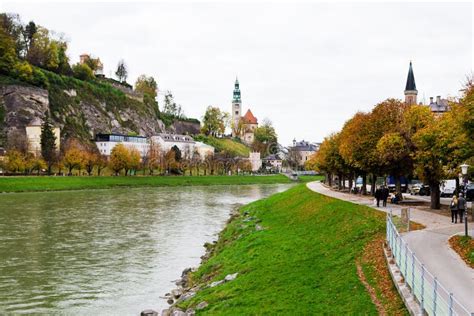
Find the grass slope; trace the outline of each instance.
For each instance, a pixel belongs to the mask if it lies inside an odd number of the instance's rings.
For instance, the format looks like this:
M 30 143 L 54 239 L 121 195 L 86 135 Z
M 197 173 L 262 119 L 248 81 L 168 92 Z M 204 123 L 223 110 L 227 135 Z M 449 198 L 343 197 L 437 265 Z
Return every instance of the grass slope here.
M 250 150 L 246 145 L 233 139 L 225 138 L 217 138 L 210 136 L 200 135 L 194 136 L 195 140 L 203 142 L 214 147 L 217 152 L 226 152 L 233 156 L 248 157 Z
M 159 176 L 110 177 L 103 176 L 99 177 L 34 177 L 27 176 L 15 177 L 0 177 L 0 192 L 16 192 L 39 191 L 76 190 L 85 189 L 99 189 L 115 187 L 135 187 L 146 186 L 150 187 L 159 186 L 175 186 L 198 185 L 232 185 L 255 184 L 289 183 L 291 182 L 286 176 L 280 175 L 274 175 L 270 176 L 171 176 L 167 177 Z
M 287 191 L 247 205 L 241 211 L 241 215 L 233 219 L 221 234 L 218 242 L 213 248 L 210 256 L 191 277 L 193 285 L 204 285 L 213 281 L 222 280 L 227 274 L 240 273 L 235 280 L 210 288 L 202 289 L 194 298 L 179 304 L 183 309 L 194 307 L 202 301 L 208 302 L 209 306 L 198 313 L 213 315 L 273 315 L 278 314 L 301 315 L 327 314 L 376 315 L 377 310 L 370 297 L 357 275 L 356 263 L 366 244 L 383 233 L 385 223 L 383 214 L 367 207 L 353 204 L 314 193 L 301 184 Z M 398 297 L 399 310 L 403 310 L 403 304 Z M 256 225 L 262 226 L 264 230 L 257 230 Z

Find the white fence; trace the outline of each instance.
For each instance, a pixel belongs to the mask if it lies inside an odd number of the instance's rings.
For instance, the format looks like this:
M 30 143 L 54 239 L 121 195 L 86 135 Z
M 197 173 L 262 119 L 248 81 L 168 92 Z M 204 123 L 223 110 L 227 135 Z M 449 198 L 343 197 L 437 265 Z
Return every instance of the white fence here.
M 387 219 L 387 223 L 386 238 L 392 252 L 392 255 L 406 283 L 410 288 L 412 293 L 420 304 L 423 311 L 429 315 L 467 315 L 472 316 L 474 313 L 469 312 L 437 279 L 434 275 L 427 270 L 422 262 L 421 262 L 400 235 L 395 226 L 389 213 Z

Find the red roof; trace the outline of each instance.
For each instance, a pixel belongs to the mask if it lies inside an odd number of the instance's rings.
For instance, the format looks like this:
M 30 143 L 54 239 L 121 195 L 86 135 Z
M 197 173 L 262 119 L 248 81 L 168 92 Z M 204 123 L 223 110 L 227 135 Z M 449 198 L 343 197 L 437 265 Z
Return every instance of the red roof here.
M 258 124 L 258 120 L 257 119 L 253 114 L 249 108 L 243 118 L 245 123 L 250 124 Z

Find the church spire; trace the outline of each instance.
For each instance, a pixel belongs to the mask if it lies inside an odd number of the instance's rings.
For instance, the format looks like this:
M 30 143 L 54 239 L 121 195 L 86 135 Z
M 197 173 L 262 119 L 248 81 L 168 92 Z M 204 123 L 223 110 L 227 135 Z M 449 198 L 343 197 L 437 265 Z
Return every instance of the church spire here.
M 417 93 L 414 75 L 413 70 L 412 63 L 410 60 L 409 69 L 405 90 L 404 92 L 405 96 L 405 103 L 410 104 L 416 104 L 417 102 Z
M 405 91 L 406 90 L 416 90 L 416 87 L 414 75 L 412 66 L 412 62 L 410 60 L 409 69 L 406 85 Z

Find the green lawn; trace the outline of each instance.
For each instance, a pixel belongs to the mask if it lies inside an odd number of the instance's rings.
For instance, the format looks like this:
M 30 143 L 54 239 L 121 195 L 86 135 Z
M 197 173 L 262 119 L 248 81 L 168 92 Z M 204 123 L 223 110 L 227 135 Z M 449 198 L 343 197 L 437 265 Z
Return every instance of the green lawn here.
M 193 284 L 203 286 L 217 280 L 222 280 L 227 274 L 240 273 L 235 280 L 210 288 L 203 289 L 193 298 L 179 304 L 183 309 L 194 307 L 204 300 L 210 305 L 197 313 L 213 315 L 312 315 L 321 314 L 340 315 L 344 314 L 357 315 L 376 315 L 378 312 L 369 294 L 357 275 L 356 263 L 368 243 L 383 235 L 385 224 L 385 215 L 367 207 L 353 204 L 314 193 L 301 184 L 287 191 L 247 205 L 241 210 L 241 214 L 232 220 L 220 235 L 219 241 L 213 248 L 210 259 L 204 262 L 191 277 Z M 395 296 L 394 303 L 402 314 L 406 314 L 401 299 Z M 389 278 L 387 269 L 382 270 L 383 276 Z M 256 224 L 263 226 L 263 230 L 256 230 Z M 379 276 L 371 274 L 366 278 L 375 278 Z M 368 279 L 369 284 L 375 284 L 374 280 Z
M 38 176 L 0 177 L 0 192 L 48 191 L 67 190 L 94 189 L 99 189 L 115 187 L 134 187 L 145 186 L 149 187 L 158 186 L 175 186 L 198 185 L 231 185 L 254 184 L 288 183 L 292 182 L 285 176 L 281 175 L 272 175 L 270 176 L 131 176 L 127 177 L 121 176 L 117 177 L 107 176 L 96 177 L 80 176 L 64 177 L 60 176 L 56 177 Z

